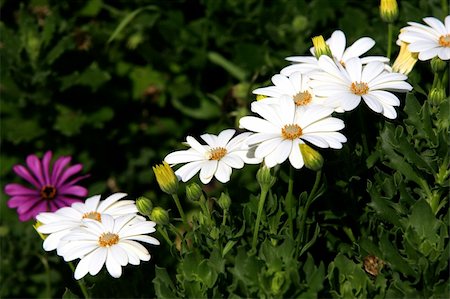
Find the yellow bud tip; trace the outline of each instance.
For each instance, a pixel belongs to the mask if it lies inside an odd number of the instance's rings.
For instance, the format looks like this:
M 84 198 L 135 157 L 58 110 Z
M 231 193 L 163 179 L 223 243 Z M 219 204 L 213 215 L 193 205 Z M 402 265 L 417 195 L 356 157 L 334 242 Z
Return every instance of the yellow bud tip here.
M 42 224 L 40 221 L 36 221 L 36 222 L 33 226 L 33 227 L 39 235 L 43 241 L 44 240 L 45 240 L 47 236 L 41 233 L 37 230 Z
M 256 101 L 259 101 L 264 99 L 268 97 L 267 96 L 258 94 L 256 97 Z
M 312 42 L 314 47 L 314 52 L 315 56 L 317 59 L 322 55 L 326 55 L 332 58 L 332 54 L 331 50 L 327 44 L 326 43 L 322 35 L 318 36 L 316 36 L 312 38 Z
M 413 53 L 408 50 L 408 45 L 410 44 L 403 42 L 401 42 L 400 49 L 398 56 L 394 62 L 392 69 L 395 72 L 401 73 L 407 75 L 410 73 L 418 59 L 418 53 Z
M 320 153 L 315 150 L 306 144 L 300 144 L 299 147 L 306 167 L 314 171 L 317 171 L 321 169 L 323 165 L 323 158 Z
M 381 0 L 380 5 L 380 15 L 383 21 L 390 23 L 396 20 L 398 15 L 398 8 L 397 1 L 395 0 Z
M 167 162 L 163 161 L 163 163 L 159 165 L 154 166 L 153 168 L 154 174 L 155 172 L 156 179 L 162 191 L 169 194 L 174 194 L 177 192 L 178 184 L 178 179 L 175 174 L 171 167 L 169 166 Z

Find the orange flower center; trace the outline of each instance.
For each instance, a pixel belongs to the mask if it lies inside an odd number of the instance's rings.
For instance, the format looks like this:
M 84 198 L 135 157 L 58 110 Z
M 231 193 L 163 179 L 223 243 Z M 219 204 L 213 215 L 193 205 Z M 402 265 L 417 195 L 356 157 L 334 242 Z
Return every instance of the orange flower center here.
M 300 92 L 295 95 L 294 97 L 294 101 L 297 106 L 301 106 L 309 104 L 311 102 L 312 98 L 311 94 L 307 91 L 303 91 L 305 92 Z
M 302 135 L 302 131 L 301 127 L 295 124 L 291 124 L 289 125 L 285 125 L 282 129 L 282 138 L 292 140 L 298 138 Z
M 352 82 L 350 89 L 351 92 L 357 95 L 364 95 L 368 93 L 369 88 L 367 84 L 368 83 L 362 82 Z
M 93 211 L 83 214 L 82 218 L 84 219 L 86 218 L 95 220 L 101 222 L 101 214 L 95 211 Z
M 46 185 L 42 187 L 40 191 L 40 195 L 42 199 L 49 200 L 54 199 L 56 196 L 57 191 L 56 188 L 50 185 Z
M 107 233 L 103 233 L 99 238 L 98 242 L 100 247 L 109 247 L 118 243 L 119 241 L 119 236 L 116 234 L 114 234 L 109 232 Z
M 443 47 L 450 47 L 450 34 L 445 34 L 447 35 L 443 35 L 439 37 L 439 45 Z
M 227 151 L 225 148 L 221 147 L 217 147 L 210 150 L 208 159 L 211 160 L 219 160 L 224 157 L 227 153 Z

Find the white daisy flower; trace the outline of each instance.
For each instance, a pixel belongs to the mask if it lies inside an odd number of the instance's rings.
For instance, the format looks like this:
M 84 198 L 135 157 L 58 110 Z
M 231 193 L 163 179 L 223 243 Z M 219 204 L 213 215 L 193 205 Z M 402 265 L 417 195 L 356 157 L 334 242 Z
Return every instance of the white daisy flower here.
M 327 107 L 317 105 L 303 106 L 296 107 L 293 101 L 287 97 L 281 97 L 279 105 L 256 105 L 256 101 L 252 105 L 252 111 L 260 115 L 263 118 L 252 116 L 241 117 L 239 124 L 241 128 L 247 129 L 256 133 L 247 138 L 245 142 L 250 145 L 256 145 L 255 158 L 263 158 L 266 166 L 270 168 L 276 165 L 284 162 L 288 157 L 292 166 L 297 169 L 303 167 L 304 161 L 299 146 L 307 141 L 321 148 L 333 148 L 338 149 L 342 148 L 342 143 L 346 141 L 346 137 L 337 131 L 344 128 L 344 121 L 330 116 L 334 109 Z
M 257 102 L 271 104 L 279 102 L 279 98 L 286 96 L 291 98 L 297 106 L 301 106 L 313 104 L 319 104 L 321 105 L 326 104 L 320 99 L 316 98 L 308 83 L 310 79 L 308 75 L 296 72 L 288 76 L 277 74 L 270 78 L 274 85 L 272 86 L 254 89 L 252 94 L 263 95 L 267 97 Z
M 310 83 L 317 96 L 326 97 L 329 104 L 335 106 L 337 112 L 349 111 L 355 109 L 358 105 L 362 98 L 371 110 L 382 114 L 386 117 L 392 119 L 396 118 L 397 114 L 394 107 L 400 105 L 399 99 L 392 93 L 387 91 L 405 92 L 412 90 L 412 86 L 406 82 L 407 76 L 399 73 L 387 72 L 384 67 L 383 63 L 377 62 L 371 62 L 364 66 L 359 58 L 354 58 L 347 61 L 345 68 L 340 65 L 335 63 L 332 59 L 326 56 L 321 56 L 319 60 L 319 64 L 323 72 L 317 72 L 311 76 L 312 80 Z
M 407 22 L 410 26 L 402 28 L 398 38 L 404 42 L 409 43 L 408 48 L 409 51 L 415 53 L 419 53 L 418 58 L 423 61 L 431 59 L 437 56 L 442 60 L 450 60 L 450 16 L 446 16 L 445 21 L 445 25 L 439 20 L 433 17 L 424 18 L 423 20 L 428 26 L 414 22 Z
M 357 57 L 359 57 L 371 49 L 375 45 L 375 41 L 371 38 L 367 37 L 363 37 L 357 40 L 350 46 L 346 49 L 346 38 L 344 33 L 337 29 L 326 42 L 331 50 L 334 59 L 338 62 L 345 66 L 348 60 Z M 314 56 L 315 48 L 311 46 L 310 51 L 313 56 L 295 56 L 287 57 L 286 60 L 296 63 L 282 69 L 280 73 L 287 76 L 291 75 L 294 72 L 308 73 L 313 71 L 320 70 L 318 63 L 318 59 Z M 363 65 L 373 61 L 377 61 L 385 63 L 390 61 L 387 57 L 379 56 L 369 56 L 361 58 Z
M 146 235 L 156 231 L 155 227 L 156 223 L 152 221 L 135 221 L 136 215 L 132 214 L 121 216 L 117 218 L 104 214 L 101 222 L 87 218 L 83 220 L 83 226 L 73 229 L 69 234 L 64 237 L 64 242 L 60 247 L 59 254 L 63 257 L 65 261 L 71 261 L 80 258 L 80 260 L 76 267 L 74 274 L 75 279 L 80 279 L 88 273 L 95 276 L 102 269 L 104 264 L 106 264 L 106 268 L 112 277 L 119 278 L 122 273 L 122 267 L 128 264 L 139 265 L 141 261 L 149 261 L 151 257 L 147 249 L 137 241 L 144 242 L 155 245 L 160 245 L 159 241 L 153 237 Z
M 179 163 L 187 163 L 174 172 L 184 183 L 192 178 L 196 173 L 200 171 L 200 179 L 203 184 L 208 184 L 214 176 L 220 182 L 225 183 L 229 181 L 232 172 L 232 168 L 240 169 L 244 166 L 244 162 L 250 164 L 257 164 L 261 161 L 250 156 L 250 150 L 243 147 L 243 140 L 252 134 L 248 132 L 240 134 L 232 138 L 235 133 L 235 129 L 228 129 L 221 132 L 218 136 L 210 134 L 204 134 L 200 136 L 206 143 L 206 145 L 202 145 L 194 138 L 189 135 L 186 139 L 188 144 L 191 148 L 187 150 L 178 151 L 168 154 L 164 160 L 173 166 Z
M 101 195 L 96 195 L 89 198 L 83 203 L 75 203 L 70 207 L 64 207 L 54 212 L 46 212 L 38 214 L 36 219 L 43 224 L 37 228 L 38 232 L 44 234 L 48 234 L 43 243 L 44 250 L 49 251 L 57 249 L 62 237 L 68 234 L 72 229 L 81 226 L 83 218 L 90 218 L 101 222 L 104 214 L 107 214 L 116 217 L 132 213 L 137 213 L 137 209 L 134 200 L 120 200 L 128 195 L 125 193 L 114 193 L 102 201 L 100 201 Z

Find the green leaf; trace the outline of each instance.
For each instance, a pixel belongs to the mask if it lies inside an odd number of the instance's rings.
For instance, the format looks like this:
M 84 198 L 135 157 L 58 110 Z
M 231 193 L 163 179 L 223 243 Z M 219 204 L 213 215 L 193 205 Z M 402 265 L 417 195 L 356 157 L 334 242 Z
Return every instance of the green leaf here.
M 80 297 L 73 293 L 70 289 L 66 287 L 65 290 L 64 294 L 62 296 L 63 299 L 76 299 L 80 298 Z
M 91 0 L 86 3 L 86 5 L 79 11 L 79 15 L 82 16 L 92 17 L 97 16 L 100 11 L 101 11 L 103 3 L 102 0 Z
M 200 100 L 200 106 L 193 108 L 184 105 L 180 100 L 176 98 L 172 98 L 172 105 L 183 113 L 187 116 L 197 119 L 214 119 L 219 118 L 221 114 L 220 107 L 214 103 L 212 103 L 206 98 L 202 97 Z
M 45 130 L 40 126 L 38 120 L 31 118 L 25 120 L 20 118 L 12 117 L 10 118 L 2 119 L 2 135 L 6 135 L 6 139 L 16 145 L 25 142 L 33 140 L 45 134 Z
M 79 111 L 74 111 L 69 108 L 62 105 L 57 105 L 56 108 L 59 113 L 54 124 L 53 128 L 59 131 L 66 136 L 73 136 L 79 133 L 81 129 L 81 127 L 85 124 L 86 120 L 86 116 Z
M 208 55 L 208 59 L 212 62 L 220 66 L 225 69 L 228 73 L 237 79 L 241 81 L 245 81 L 247 74 L 245 71 L 225 58 L 223 56 L 216 52 L 209 52 Z
M 383 253 L 383 258 L 394 270 L 404 274 L 405 275 L 411 276 L 415 277 L 417 274 L 404 258 L 400 254 L 398 249 L 394 247 L 392 243 L 389 240 L 387 234 L 383 234 L 379 243 L 381 252 Z
M 61 85 L 60 90 L 63 91 L 75 85 L 79 85 L 86 86 L 90 87 L 92 91 L 95 91 L 111 78 L 111 76 L 108 72 L 101 70 L 96 62 L 94 62 L 80 74 L 77 71 L 67 76 L 61 78 Z
M 162 267 L 155 266 L 155 278 L 153 279 L 153 283 L 155 290 L 156 296 L 159 298 L 177 298 L 176 294 L 172 291 L 176 289 L 165 268 L 160 268 Z
M 437 229 L 439 225 L 438 221 L 435 217 L 432 211 L 430 205 L 426 201 L 422 199 L 417 202 L 411 209 L 411 215 L 408 220 L 409 225 L 417 232 L 422 239 L 428 240 L 433 243 L 437 243 L 439 240 L 439 236 L 437 233 Z

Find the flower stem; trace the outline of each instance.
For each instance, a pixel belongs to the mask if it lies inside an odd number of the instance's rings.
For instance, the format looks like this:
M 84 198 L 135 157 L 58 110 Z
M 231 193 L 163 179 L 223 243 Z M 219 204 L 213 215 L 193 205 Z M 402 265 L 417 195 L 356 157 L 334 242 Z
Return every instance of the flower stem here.
M 393 27 L 392 23 L 388 23 L 388 36 L 387 53 L 387 58 L 391 59 L 390 58 L 392 49 L 392 43 Z
M 444 16 L 448 15 L 448 8 L 449 10 L 448 0 L 441 0 L 441 2 L 442 12 Z
M 159 231 L 162 236 L 169 245 L 171 248 L 173 245 L 173 243 L 168 236 L 167 231 L 165 227 L 160 227 Z
M 186 227 L 186 229 L 188 228 L 188 224 L 187 219 L 184 212 L 180 202 L 179 198 L 177 194 L 172 194 L 172 196 L 174 200 L 178 210 L 183 222 Z
M 89 299 L 87 298 L 91 298 L 90 297 L 87 290 L 86 286 L 83 279 L 79 279 L 81 280 L 77 280 L 77 282 L 83 294 L 84 298 Z M 75 271 L 75 268 L 72 262 L 68 262 L 69 266 L 74 274 Z
M 256 249 L 257 238 L 259 230 L 259 226 L 261 219 L 262 214 L 265 201 L 269 188 L 263 188 L 265 187 L 261 188 L 261 192 L 259 201 L 257 215 L 254 231 L 252 244 L 252 248 L 255 249 Z
M 318 189 L 321 177 L 321 170 L 317 170 L 316 175 L 315 182 L 311 191 L 308 196 L 305 204 L 301 222 L 300 225 L 299 235 L 300 235 L 302 239 L 305 234 L 304 233 L 304 228 L 305 226 L 307 213 L 312 202 L 316 194 L 317 190 Z
M 286 210 L 287 210 L 289 226 L 289 230 L 291 238 L 293 238 L 294 227 L 293 222 L 294 215 L 293 210 L 293 175 L 294 177 L 293 167 L 290 167 L 289 176 L 288 187 L 288 191 L 286 197 Z
M 222 226 L 225 226 L 226 225 L 227 211 L 225 208 L 223 211 L 223 215 Z

